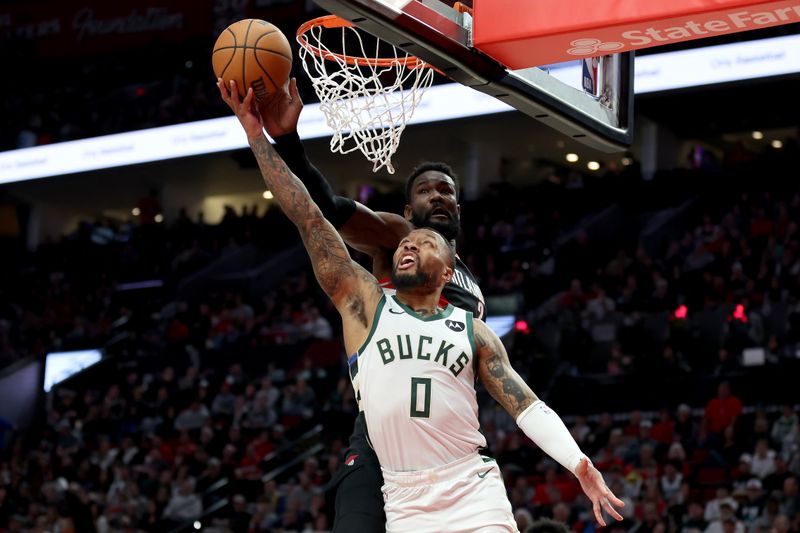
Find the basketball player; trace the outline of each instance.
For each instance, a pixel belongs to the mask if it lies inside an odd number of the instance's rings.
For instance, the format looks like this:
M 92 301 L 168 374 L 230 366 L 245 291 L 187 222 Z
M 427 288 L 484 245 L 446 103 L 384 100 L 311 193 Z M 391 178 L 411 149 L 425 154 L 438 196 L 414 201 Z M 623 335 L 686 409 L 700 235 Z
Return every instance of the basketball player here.
M 388 279 L 391 273 L 392 255 L 400 240 L 416 227 L 428 227 L 436 230 L 449 241 L 454 249 L 460 228 L 460 207 L 458 203 L 458 184 L 451 168 L 444 163 L 432 162 L 424 163 L 415 168 L 407 180 L 405 189 L 407 202 L 403 217 L 394 213 L 376 212 L 349 198 L 336 195 L 321 173 L 308 159 L 296 131 L 303 104 L 296 87 L 296 80 L 292 78 L 286 91 L 275 94 L 262 105 L 260 110 L 267 133 L 276 141 L 275 148 L 293 173 L 304 183 L 313 199 L 349 245 L 373 258 L 373 274 L 380 280 Z M 464 263 L 457 257 L 454 279 L 444 287 L 444 296 L 448 302 L 473 312 L 478 318 L 485 319 L 485 302 L 476 280 Z
M 458 186 L 453 171 L 444 163 L 426 163 L 415 168 L 407 179 L 405 191 L 408 204 L 402 216 L 392 213 L 376 212 L 351 199 L 336 195 L 321 173 L 308 159 L 296 130 L 303 104 L 296 87 L 296 80 L 292 78 L 286 91 L 275 94 L 259 107 L 266 130 L 276 143 L 275 148 L 293 173 L 304 183 L 314 201 L 348 244 L 372 257 L 372 273 L 388 287 L 392 268 L 392 256 L 398 244 L 412 229 L 425 227 L 434 229 L 447 238 L 454 251 L 460 227 L 460 207 L 458 203 Z M 383 481 L 378 460 L 367 440 L 364 413 L 360 412 L 356 420 L 342 466 L 335 479 L 336 494 L 333 533 L 383 533 L 385 529 L 384 501 L 381 492 Z M 475 278 L 463 262 L 456 256 L 455 272 L 443 291 L 443 306 L 449 303 L 472 312 L 476 318 L 485 319 L 485 302 Z
M 224 101 L 231 107 L 243 126 L 266 183 L 286 215 L 297 226 L 312 261 L 317 280 L 342 316 L 344 341 L 348 353 L 351 378 L 371 433 L 371 442 L 383 467 L 386 532 L 477 532 L 517 531 L 498 468 L 491 459 L 482 458 L 476 451 L 486 445 L 479 428 L 474 382 L 476 370 L 490 394 L 516 419 L 523 432 L 552 457 L 575 474 L 593 505 L 597 521 L 604 526 L 601 509 L 620 521 L 621 517 L 613 506 L 625 505 L 608 490 L 600 474 L 584 456 L 559 417 L 535 396 L 510 365 L 504 347 L 495 334 L 469 311 L 439 304 L 442 288 L 452 278 L 456 257 L 447 239 L 431 229 L 415 229 L 402 239 L 393 255 L 392 279 L 398 292 L 389 296 L 373 276 L 350 258 L 342 239 L 264 136 L 262 119 L 255 107 L 252 88 L 241 102 L 234 82 L 229 90 L 217 80 Z

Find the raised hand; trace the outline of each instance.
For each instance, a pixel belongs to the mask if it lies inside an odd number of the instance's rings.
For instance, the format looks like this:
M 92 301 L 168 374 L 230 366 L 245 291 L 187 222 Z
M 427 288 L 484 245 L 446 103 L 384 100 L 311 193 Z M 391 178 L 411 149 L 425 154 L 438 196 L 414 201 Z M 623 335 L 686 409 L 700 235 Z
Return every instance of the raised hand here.
M 597 521 L 604 528 L 606 524 L 602 516 L 602 509 L 606 510 L 615 520 L 620 521 L 624 519 L 617 511 L 614 506 L 621 508 L 625 506 L 624 502 L 615 496 L 606 485 L 600 472 L 584 457 L 579 464 L 575 472 L 576 476 L 580 482 L 582 489 L 588 498 L 592 501 L 594 513 Z
M 271 94 L 262 101 L 257 102 L 264 126 L 268 134 L 273 138 L 296 131 L 300 113 L 303 107 L 303 103 L 297 90 L 296 78 L 291 78 L 286 87 L 279 91 Z
M 241 100 L 235 81 L 231 80 L 229 89 L 221 78 L 218 78 L 217 85 L 220 91 L 223 101 L 227 104 L 237 117 L 242 125 L 247 135 L 249 142 L 263 136 L 263 122 L 260 114 L 256 106 L 254 93 L 252 88 L 248 88 L 247 92 L 243 100 Z

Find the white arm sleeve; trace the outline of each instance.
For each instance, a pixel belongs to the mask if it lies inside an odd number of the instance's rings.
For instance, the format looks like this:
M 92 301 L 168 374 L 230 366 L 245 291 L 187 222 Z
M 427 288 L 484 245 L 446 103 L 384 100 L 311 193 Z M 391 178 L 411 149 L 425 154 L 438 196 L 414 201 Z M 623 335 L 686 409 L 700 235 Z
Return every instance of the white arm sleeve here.
M 579 463 L 585 456 L 559 416 L 541 400 L 537 400 L 517 417 L 516 422 L 525 434 L 529 438 L 541 449 L 565 468 L 574 474 Z

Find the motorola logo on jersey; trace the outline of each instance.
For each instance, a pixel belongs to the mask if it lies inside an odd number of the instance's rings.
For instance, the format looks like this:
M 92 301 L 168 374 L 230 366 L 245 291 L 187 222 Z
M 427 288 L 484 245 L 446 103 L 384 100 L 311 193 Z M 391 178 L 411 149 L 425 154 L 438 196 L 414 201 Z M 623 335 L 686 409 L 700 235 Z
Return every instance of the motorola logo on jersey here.
M 462 322 L 450 320 L 446 320 L 445 323 L 447 327 L 453 331 L 458 332 L 464 331 L 466 325 Z

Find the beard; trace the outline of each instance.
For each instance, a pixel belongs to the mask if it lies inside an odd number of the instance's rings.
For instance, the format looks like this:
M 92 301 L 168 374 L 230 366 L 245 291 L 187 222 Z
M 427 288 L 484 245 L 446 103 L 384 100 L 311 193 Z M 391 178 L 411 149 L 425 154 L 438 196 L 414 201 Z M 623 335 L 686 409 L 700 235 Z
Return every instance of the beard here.
M 460 231 L 460 220 L 458 214 L 447 213 L 449 218 L 445 221 L 441 220 L 432 220 L 430 213 L 432 210 L 426 214 L 412 211 L 411 221 L 414 226 L 418 228 L 429 228 L 441 234 L 446 240 L 450 241 L 456 239 Z
M 409 289 L 413 289 L 428 285 L 431 282 L 432 276 L 418 269 L 416 273 L 412 274 L 399 273 L 395 267 L 392 272 L 391 281 L 395 288 L 400 290 Z

